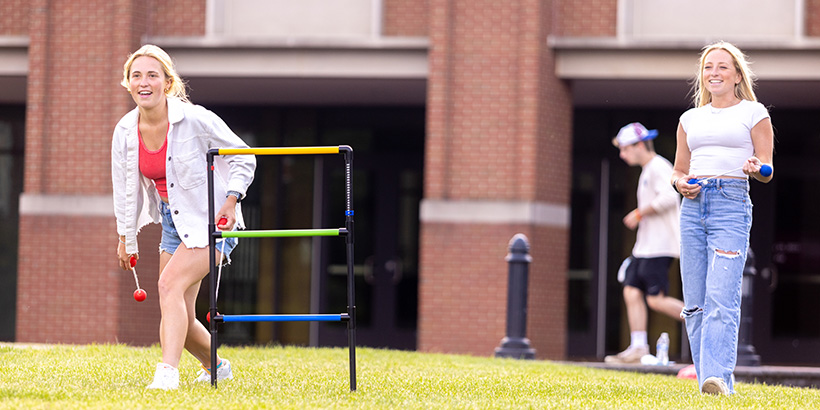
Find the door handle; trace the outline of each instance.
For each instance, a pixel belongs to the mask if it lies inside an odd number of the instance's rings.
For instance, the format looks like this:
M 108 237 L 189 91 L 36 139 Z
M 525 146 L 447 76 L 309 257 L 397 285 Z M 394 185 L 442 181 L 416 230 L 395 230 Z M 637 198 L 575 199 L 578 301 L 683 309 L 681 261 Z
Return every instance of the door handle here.
M 375 281 L 374 264 L 374 256 L 371 255 L 365 259 L 364 264 L 364 270 L 363 274 L 365 282 L 372 285 Z
M 392 282 L 395 284 L 399 283 L 402 279 L 403 275 L 401 259 L 392 259 L 385 262 L 385 269 L 390 272 L 392 272 Z
M 777 289 L 778 285 L 778 271 L 776 266 L 772 265 L 772 266 L 764 268 L 761 272 L 761 276 L 765 279 L 769 280 L 769 292 L 772 293 Z

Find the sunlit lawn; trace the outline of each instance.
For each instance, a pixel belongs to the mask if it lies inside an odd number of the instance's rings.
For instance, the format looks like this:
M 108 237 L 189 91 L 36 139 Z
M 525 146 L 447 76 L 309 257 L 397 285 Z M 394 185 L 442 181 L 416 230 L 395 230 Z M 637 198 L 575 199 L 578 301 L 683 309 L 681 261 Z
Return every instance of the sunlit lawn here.
M 149 391 L 144 388 L 150 382 L 161 351 L 158 347 L 138 348 L 121 345 L 57 346 L 40 348 L 13 345 L 0 347 L 0 408 L 114 408 L 118 409 L 151 408 L 210 408 L 214 409 L 295 408 L 419 409 L 442 408 L 627 408 L 651 409 L 690 408 L 812 408 L 820 405 L 820 390 L 737 383 L 737 394 L 730 397 L 705 396 L 697 392 L 695 381 L 666 376 L 593 369 L 544 361 L 528 361 L 358 348 L 358 390 L 349 392 L 348 349 L 281 347 L 222 347 L 219 354 L 230 359 L 234 368 L 234 380 L 221 382 L 215 391 L 209 384 L 193 384 L 199 365 L 186 353 L 180 367 L 181 385 L 178 391 Z

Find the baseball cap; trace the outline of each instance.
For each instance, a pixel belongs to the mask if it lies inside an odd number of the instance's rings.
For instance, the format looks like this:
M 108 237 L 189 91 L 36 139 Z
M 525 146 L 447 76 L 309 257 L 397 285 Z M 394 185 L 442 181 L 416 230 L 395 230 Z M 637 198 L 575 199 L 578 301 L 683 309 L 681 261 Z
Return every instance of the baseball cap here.
M 654 139 L 658 134 L 658 130 L 647 130 L 640 122 L 634 122 L 622 127 L 613 142 L 613 144 L 619 147 L 631 145 L 641 141 L 644 141 Z

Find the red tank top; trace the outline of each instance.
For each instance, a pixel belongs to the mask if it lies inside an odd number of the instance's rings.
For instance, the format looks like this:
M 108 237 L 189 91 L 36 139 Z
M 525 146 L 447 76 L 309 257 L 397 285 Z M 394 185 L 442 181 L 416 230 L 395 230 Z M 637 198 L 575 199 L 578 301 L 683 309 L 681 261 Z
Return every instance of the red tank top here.
M 140 145 L 139 150 L 139 168 L 141 173 L 146 177 L 153 180 L 160 197 L 168 199 L 166 181 L 166 171 L 165 160 L 167 149 L 167 130 L 165 140 L 159 150 L 155 151 L 148 150 L 145 146 L 141 135 L 138 128 L 138 133 Z

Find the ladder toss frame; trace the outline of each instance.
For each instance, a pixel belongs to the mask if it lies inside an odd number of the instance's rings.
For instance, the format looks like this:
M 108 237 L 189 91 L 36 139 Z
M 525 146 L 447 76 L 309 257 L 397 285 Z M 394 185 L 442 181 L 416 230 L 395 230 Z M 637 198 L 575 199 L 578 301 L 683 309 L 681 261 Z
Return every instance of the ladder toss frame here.
M 354 252 L 354 224 L 352 202 L 351 172 L 353 157 L 353 149 L 348 145 L 339 146 L 292 147 L 242 148 L 226 148 L 211 149 L 206 153 L 207 167 L 208 203 L 209 220 L 208 221 L 210 269 L 209 309 L 211 341 L 211 385 L 216 388 L 217 362 L 217 330 L 219 322 L 272 322 L 295 321 L 347 321 L 350 377 L 350 391 L 356 391 L 356 355 L 355 284 L 353 260 Z M 217 311 L 216 288 L 217 284 L 216 271 L 216 253 L 216 238 L 304 237 L 314 237 L 317 236 L 345 236 L 347 263 L 347 312 L 338 314 L 271 314 L 249 315 L 219 315 Z M 215 223 L 214 190 L 214 156 L 220 155 L 320 155 L 323 154 L 343 154 L 345 163 L 345 227 L 336 229 L 271 230 L 245 231 L 217 231 Z

